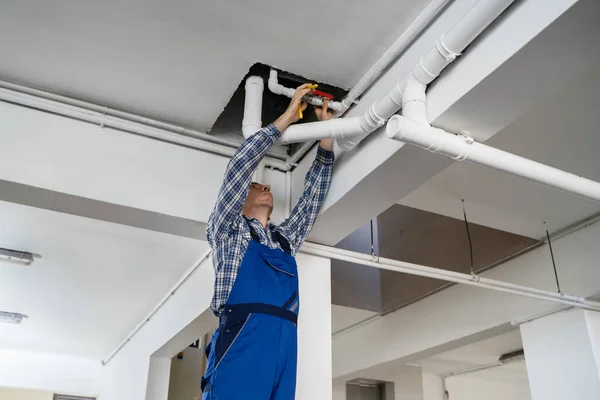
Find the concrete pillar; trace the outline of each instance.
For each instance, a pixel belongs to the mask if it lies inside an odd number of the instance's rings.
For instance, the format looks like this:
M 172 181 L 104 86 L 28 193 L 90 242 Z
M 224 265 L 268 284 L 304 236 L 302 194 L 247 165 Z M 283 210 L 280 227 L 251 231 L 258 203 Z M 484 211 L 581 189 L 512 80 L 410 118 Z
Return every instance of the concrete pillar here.
M 532 400 L 558 400 L 568 399 L 589 400 L 600 399 L 600 313 L 581 310 L 577 309 L 552 315 L 521 325 L 521 331 L 531 392 Z
M 331 264 L 329 259 L 299 253 L 296 258 L 299 272 L 300 314 L 298 324 L 298 366 L 296 400 L 308 400 L 319 399 L 328 400 L 332 399 L 332 374 L 331 311 Z
M 422 372 L 423 398 L 423 400 L 445 400 L 445 388 L 444 379 L 440 376 L 436 374 L 428 372 Z

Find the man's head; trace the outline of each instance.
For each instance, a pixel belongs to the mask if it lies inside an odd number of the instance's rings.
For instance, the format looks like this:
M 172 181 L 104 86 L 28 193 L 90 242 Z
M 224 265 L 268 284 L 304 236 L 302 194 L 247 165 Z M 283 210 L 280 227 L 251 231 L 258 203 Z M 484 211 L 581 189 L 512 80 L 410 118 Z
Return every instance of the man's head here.
M 273 197 L 270 191 L 270 186 L 252 182 L 243 208 L 243 214 L 249 217 L 255 218 L 264 223 L 269 220 L 273 207 Z

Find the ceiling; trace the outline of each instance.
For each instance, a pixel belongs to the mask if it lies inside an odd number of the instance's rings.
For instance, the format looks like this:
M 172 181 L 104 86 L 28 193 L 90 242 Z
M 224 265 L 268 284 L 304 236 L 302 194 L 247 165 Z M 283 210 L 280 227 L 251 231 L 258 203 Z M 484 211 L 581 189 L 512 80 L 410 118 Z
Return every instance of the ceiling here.
M 331 313 L 332 317 L 332 335 L 342 330 L 352 326 L 378 314 L 377 312 L 332 304 L 332 309 Z
M 0 310 L 26 314 L 29 318 L 18 325 L 0 324 L 0 347 L 59 353 L 101 359 L 109 354 L 135 327 L 198 259 L 207 246 L 204 242 L 170 235 L 0 201 L 0 247 L 37 253 L 42 259 L 36 259 L 29 269 L 0 262 Z
M 497 362 L 501 355 L 522 349 L 522 343 L 519 329 L 497 336 L 430 357 L 420 360 L 420 367 L 425 371 L 441 375 L 445 375 L 472 368 L 484 366 Z M 483 379 L 522 384 L 528 384 L 527 372 L 524 360 L 516 360 L 499 367 L 473 372 L 473 376 Z
M 600 212 L 600 204 L 552 189 L 488 168 L 464 162 L 454 163 L 406 197 L 400 200 L 401 204 L 457 218 L 462 218 L 461 199 L 465 199 L 469 219 L 479 224 L 535 238 L 543 238 L 546 229 L 553 232 Z M 562 88 L 538 103 L 529 111 L 488 140 L 485 144 L 600 182 L 600 170 L 598 160 L 600 149 L 600 115 L 597 110 L 597 95 L 600 91 L 600 50 L 597 63 L 581 76 L 576 76 Z M 477 132 L 470 133 L 477 138 Z
M 380 1 L 375 8 L 372 3 L 356 0 L 305 1 L 301 3 L 270 0 L 259 3 L 235 0 L 213 2 L 185 0 L 58 0 L 50 2 L 41 0 L 3 1 L 0 17 L 0 51 L 3 57 L 0 67 L 0 78 L 140 114 L 178 123 L 201 130 L 209 130 L 251 65 L 260 62 L 310 78 L 344 88 L 350 88 L 428 2 L 423 0 Z

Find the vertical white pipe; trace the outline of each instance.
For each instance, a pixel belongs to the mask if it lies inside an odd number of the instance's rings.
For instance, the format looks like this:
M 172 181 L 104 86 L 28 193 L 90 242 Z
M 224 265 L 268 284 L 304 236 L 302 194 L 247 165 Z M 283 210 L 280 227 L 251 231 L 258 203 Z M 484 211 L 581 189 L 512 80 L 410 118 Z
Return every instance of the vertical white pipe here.
M 262 77 L 256 76 L 251 76 L 246 79 L 245 92 L 244 117 L 242 124 L 242 131 L 245 138 L 249 137 L 258 131 L 262 126 L 262 102 L 264 85 Z
M 292 188 L 291 181 L 292 175 L 291 171 L 287 171 L 286 173 L 285 188 L 285 193 L 284 216 L 286 219 L 290 216 L 291 208 L 291 194 Z

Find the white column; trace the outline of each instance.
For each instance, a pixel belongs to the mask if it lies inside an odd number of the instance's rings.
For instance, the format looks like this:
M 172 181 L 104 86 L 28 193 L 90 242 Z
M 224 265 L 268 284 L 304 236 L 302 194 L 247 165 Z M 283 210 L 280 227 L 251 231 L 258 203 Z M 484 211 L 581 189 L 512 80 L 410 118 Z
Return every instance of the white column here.
M 330 259 L 303 254 L 297 254 L 297 260 L 299 273 L 300 315 L 298 323 L 298 366 L 296 400 L 310 400 L 317 399 L 328 400 L 332 399 L 332 378 L 331 317 L 331 286 Z
M 572 310 L 552 315 L 521 325 L 521 331 L 531 392 L 532 400 L 559 400 L 567 399 L 590 400 L 600 399 L 600 313 L 578 310 Z
M 171 364 L 171 359 L 164 357 L 153 357 L 150 358 L 150 365 L 148 375 L 148 381 L 146 389 L 146 400 L 167 400 L 169 393 L 170 374 Z
M 444 379 L 440 376 L 436 374 L 428 372 L 422 372 L 423 399 L 424 400 L 445 400 L 445 388 Z

